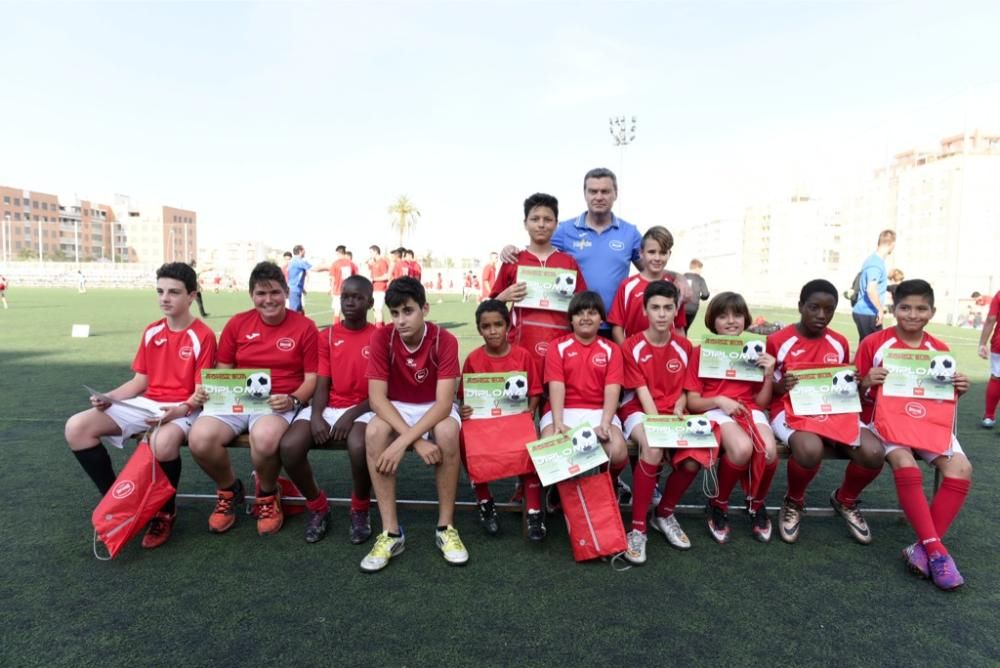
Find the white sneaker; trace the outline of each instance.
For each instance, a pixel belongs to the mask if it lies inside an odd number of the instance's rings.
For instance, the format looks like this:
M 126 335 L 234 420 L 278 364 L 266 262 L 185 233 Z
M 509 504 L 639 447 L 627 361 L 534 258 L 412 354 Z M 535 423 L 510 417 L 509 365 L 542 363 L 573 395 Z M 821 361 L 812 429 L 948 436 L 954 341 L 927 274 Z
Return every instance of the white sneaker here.
M 662 498 L 662 492 L 658 484 L 654 489 L 652 498 L 650 506 L 651 512 L 658 506 Z
M 387 531 L 383 531 L 378 537 L 372 549 L 361 562 L 360 567 L 363 572 L 374 573 L 386 567 L 391 558 L 402 553 L 405 547 L 405 537 L 402 527 L 399 527 L 400 536 L 396 537 L 390 536 Z
M 981 424 L 982 428 L 991 429 L 995 426 L 996 422 L 993 418 L 986 417 L 982 419 Z
M 435 538 L 436 545 L 441 551 L 447 562 L 453 565 L 463 565 L 468 562 L 469 556 L 467 551 L 461 540 L 457 531 L 453 526 L 449 525 L 444 531 L 436 531 Z
M 691 547 L 691 542 L 681 527 L 675 515 L 672 514 L 667 517 L 654 516 L 650 522 L 654 529 L 664 534 L 669 544 L 677 549 L 686 550 Z
M 632 530 L 626 535 L 628 547 L 624 555 L 629 562 L 635 565 L 643 565 L 646 561 L 646 552 L 647 536 L 643 533 L 637 530 Z

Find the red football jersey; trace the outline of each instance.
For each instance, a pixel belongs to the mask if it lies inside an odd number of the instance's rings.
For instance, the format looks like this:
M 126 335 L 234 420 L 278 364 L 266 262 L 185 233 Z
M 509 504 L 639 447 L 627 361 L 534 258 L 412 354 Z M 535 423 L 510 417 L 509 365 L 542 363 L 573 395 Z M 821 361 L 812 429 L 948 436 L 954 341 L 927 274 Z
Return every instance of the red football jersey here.
M 850 363 L 849 343 L 846 338 L 838 332 L 828 328 L 818 337 L 813 339 L 807 337 L 799 331 L 797 325 L 793 324 L 769 335 L 766 342 L 766 351 L 776 358 L 774 381 L 779 382 L 790 365 L 796 366 L 801 364 L 824 365 L 832 366 Z M 773 398 L 770 409 L 772 418 L 784 409 L 783 396 Z
M 384 292 L 388 285 L 388 279 L 377 278 L 388 274 L 389 268 L 388 261 L 384 258 L 380 258 L 373 261 L 369 261 L 368 265 L 373 284 L 373 290 L 377 292 Z
M 624 362 L 624 387 L 628 390 L 622 400 L 619 417 L 623 420 L 634 413 L 644 411 L 634 389 L 645 386 L 649 389 L 659 414 L 670 414 L 684 390 L 687 370 L 693 353 L 692 344 L 684 337 L 674 334 L 665 346 L 656 346 L 650 343 L 644 332 L 628 337 L 622 347 Z
M 132 365 L 134 371 L 147 376 L 148 384 L 143 396 L 151 400 L 165 403 L 185 401 L 190 397 L 200 379 L 200 369 L 213 368 L 216 362 L 217 345 L 214 332 L 200 320 L 194 320 L 189 328 L 179 331 L 170 331 L 165 318 L 151 324 L 145 329 Z
M 685 383 L 685 390 L 699 393 L 704 398 L 723 396 L 734 399 L 753 409 L 760 409 L 755 400 L 755 396 L 761 389 L 763 384 L 759 382 L 706 378 L 699 378 L 701 347 L 696 345 L 693 349 Z
M 340 258 L 332 263 L 329 271 L 331 283 L 331 294 L 335 296 L 340 295 L 343 283 L 348 278 L 356 274 L 357 271 L 355 266 L 348 258 Z
M 368 387 L 366 375 L 369 355 L 370 338 L 376 327 L 369 322 L 361 330 L 351 330 L 338 323 L 319 335 L 318 375 L 332 378 L 327 406 L 335 408 L 348 408 L 358 404 L 368 398 Z
M 1000 320 L 1000 290 L 993 297 L 988 310 L 987 318 L 992 317 Z M 1000 321 L 994 327 L 991 342 L 991 352 L 1000 354 Z
M 369 361 L 366 378 L 386 381 L 388 399 L 409 403 L 430 403 L 435 401 L 438 380 L 460 378 L 461 374 L 458 359 L 458 343 L 454 335 L 433 323 L 426 322 L 423 338 L 417 348 L 410 351 L 392 326 L 376 330 L 371 339 Z
M 408 275 L 408 266 L 405 260 L 399 260 L 392 264 L 390 275 L 390 280 L 394 280 L 400 277 Z
M 519 345 L 535 355 L 540 365 L 544 366 L 549 343 L 554 339 L 564 335 L 570 330 L 569 319 L 564 312 L 520 307 L 515 303 L 512 309 L 512 324 L 509 335 L 510 341 Z M 503 263 L 500 268 L 489 296 L 495 298 L 508 287 L 516 283 L 517 266 L 569 269 L 577 272 L 576 293 L 586 290 L 586 282 L 574 258 L 568 254 L 557 250 L 543 261 L 528 250 L 519 252 L 516 263 Z
M 546 383 L 557 381 L 565 384 L 565 408 L 603 409 L 604 403 L 604 392 L 607 385 L 622 385 L 624 381 L 624 369 L 622 351 L 614 342 L 599 336 L 587 345 L 582 343 L 571 333 L 552 342 L 545 357 L 544 378 Z
M 638 274 L 623 281 L 617 291 L 609 312 L 608 321 L 611 325 L 616 325 L 623 328 L 626 339 L 649 328 L 649 322 L 644 310 L 644 292 L 650 282 Z M 679 307 L 676 312 L 673 327 L 682 329 L 687 327 L 687 320 L 686 313 L 683 307 Z M 663 279 L 670 281 L 666 274 Z
M 231 365 L 235 368 L 261 368 L 270 370 L 273 394 L 288 394 L 296 390 L 302 383 L 306 373 L 317 373 L 318 366 L 317 328 L 312 320 L 297 312 L 287 310 L 285 319 L 279 325 L 269 325 L 262 320 L 255 308 L 233 316 L 223 329 L 219 345 L 218 362 Z
M 898 337 L 896 326 L 888 329 L 878 331 L 864 338 L 859 345 L 855 358 L 855 365 L 858 372 L 859 380 L 865 378 L 872 368 L 881 366 L 885 350 L 890 349 L 927 350 L 946 353 L 949 349 L 946 344 L 925 332 L 919 346 L 913 347 L 907 345 Z M 866 424 L 870 423 L 873 417 L 875 404 L 880 393 L 881 386 L 875 386 L 866 393 L 862 393 L 862 407 L 861 420 Z
M 462 374 L 523 372 L 527 375 L 528 383 L 528 397 L 543 395 L 543 388 L 540 369 L 534 357 L 524 349 L 515 345 L 511 345 L 509 353 L 501 357 L 492 356 L 487 353 L 484 345 L 470 352 L 462 366 Z M 464 388 L 460 380 L 458 393 L 459 399 L 464 401 Z

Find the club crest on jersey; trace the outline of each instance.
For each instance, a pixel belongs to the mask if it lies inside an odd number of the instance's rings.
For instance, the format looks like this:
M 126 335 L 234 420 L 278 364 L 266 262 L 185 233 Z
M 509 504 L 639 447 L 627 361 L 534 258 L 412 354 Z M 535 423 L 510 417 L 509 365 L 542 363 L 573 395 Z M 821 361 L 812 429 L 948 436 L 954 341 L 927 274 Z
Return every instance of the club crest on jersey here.
M 620 240 L 609 240 L 609 249 L 616 251 L 620 251 L 624 250 L 625 246 L 624 242 Z
M 130 480 L 124 480 L 117 483 L 112 490 L 112 496 L 116 499 L 123 499 L 131 495 L 135 491 L 136 487 L 135 483 Z
M 679 373 L 682 369 L 682 365 L 680 361 L 675 359 L 667 361 L 666 368 L 668 372 L 674 373 Z
M 607 366 L 608 362 L 607 355 L 603 353 L 599 353 L 594 355 L 591 359 L 594 366 L 602 367 Z
M 287 337 L 283 337 L 276 342 L 276 346 L 279 350 L 287 352 L 293 350 L 295 346 L 295 341 L 291 338 Z
M 825 355 L 823 359 L 824 363 L 831 364 L 836 364 L 841 361 L 837 353 L 830 352 Z
M 370 351 L 369 346 L 368 347 L 367 345 L 362 348 L 361 353 L 362 357 L 366 359 L 368 359 L 370 355 Z
M 181 360 L 188 360 L 192 358 L 194 352 L 192 347 L 188 346 L 184 346 L 178 351 L 178 355 Z
M 427 377 L 429 372 L 426 368 L 422 368 L 414 373 L 414 377 L 417 382 L 422 383 Z
M 926 417 L 927 411 L 925 407 L 919 403 L 915 402 L 909 402 L 903 407 L 907 415 L 916 419 L 922 419 Z
M 546 356 L 548 348 L 548 342 L 539 342 L 535 344 L 534 349 L 537 354 L 542 357 Z

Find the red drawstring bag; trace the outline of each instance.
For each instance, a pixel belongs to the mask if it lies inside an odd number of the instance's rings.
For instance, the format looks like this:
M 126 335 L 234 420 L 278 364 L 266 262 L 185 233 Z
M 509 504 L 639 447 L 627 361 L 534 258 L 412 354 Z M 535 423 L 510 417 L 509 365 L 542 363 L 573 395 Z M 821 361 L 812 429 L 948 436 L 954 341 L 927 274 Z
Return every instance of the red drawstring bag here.
M 485 483 L 505 478 L 514 477 L 533 472 L 534 468 L 529 452 L 525 446 L 538 438 L 533 418 L 530 412 L 494 418 L 465 420 L 462 424 L 461 439 L 466 467 L 471 480 L 477 483 Z
M 782 401 L 785 413 L 785 421 L 790 429 L 811 432 L 839 443 L 850 445 L 857 442 L 860 437 L 860 427 L 857 413 L 852 413 L 806 416 L 797 416 L 793 412 L 790 396 L 786 394 Z
M 875 403 L 873 426 L 881 438 L 887 442 L 940 454 L 946 454 L 951 448 L 957 404 L 953 401 L 887 396 L 880 391 Z
M 282 513 L 286 516 L 290 516 L 304 513 L 306 509 L 305 503 L 293 503 L 285 504 L 284 500 L 290 497 L 303 497 L 302 493 L 291 480 L 283 476 L 279 476 L 277 481 L 282 501 L 281 506 Z M 260 484 L 256 472 L 252 472 L 251 478 L 254 482 L 254 497 L 259 499 L 260 493 Z M 249 508 L 249 514 L 256 518 L 259 514 L 259 507 L 255 504 L 251 504 Z
M 621 514 L 609 472 L 604 472 L 596 475 L 573 478 L 557 483 L 561 503 L 575 560 L 579 562 L 622 553 L 628 548 Z
M 92 513 L 92 523 L 94 527 L 94 554 L 98 559 L 107 560 L 113 559 L 121 550 L 150 520 L 173 495 L 176 491 L 154 456 L 148 441 L 143 438 L 110 489 Z M 103 558 L 97 551 L 98 541 L 104 544 L 109 555 Z

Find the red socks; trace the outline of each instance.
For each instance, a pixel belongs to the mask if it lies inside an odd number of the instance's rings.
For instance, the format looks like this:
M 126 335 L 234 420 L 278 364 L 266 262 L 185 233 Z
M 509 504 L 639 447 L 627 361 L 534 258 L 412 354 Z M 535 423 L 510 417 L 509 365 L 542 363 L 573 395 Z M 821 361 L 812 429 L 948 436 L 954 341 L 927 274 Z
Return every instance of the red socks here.
M 657 467 L 639 459 L 633 471 L 632 523 L 632 528 L 643 533 L 647 533 L 647 526 L 646 519 L 648 511 L 657 482 Z
M 924 493 L 922 483 L 922 475 L 920 469 L 916 467 L 904 467 L 894 471 L 895 484 L 900 505 L 911 525 L 914 529 L 920 542 L 929 555 L 936 553 L 949 554 L 941 542 Z
M 370 498 L 359 498 L 352 492 L 350 504 L 350 510 L 356 512 L 369 512 L 371 503 Z
M 758 494 L 756 498 L 752 499 L 750 508 L 751 512 L 756 513 L 764 506 L 766 499 L 769 490 L 778 466 L 778 459 L 776 455 L 774 460 L 765 464 L 765 468 L 762 474 L 761 482 L 758 489 Z
M 995 419 L 997 407 L 1000 402 L 1000 380 L 991 377 L 988 382 L 986 390 L 985 412 L 984 417 Z
M 524 495 L 526 509 L 530 512 L 541 511 L 542 507 L 542 488 L 539 477 L 535 472 L 521 476 L 522 487 Z
M 474 491 L 478 504 L 492 499 L 492 495 L 488 483 L 474 483 Z
M 739 466 L 732 464 L 728 458 L 724 456 L 719 460 L 718 473 L 718 497 L 709 502 L 725 511 L 728 511 L 729 499 L 733 489 L 749 468 L 749 463 Z
M 682 464 L 669 473 L 661 500 L 656 510 L 657 516 L 668 517 L 673 514 L 680 499 L 694 480 L 700 469 L 690 470 Z
M 320 490 L 318 496 L 310 500 L 306 500 L 306 506 L 308 510 L 314 513 L 322 514 L 329 511 L 329 506 L 328 499 L 324 491 Z
M 952 522 L 963 505 L 971 486 L 971 481 L 963 479 L 944 477 L 940 486 L 930 506 L 930 513 L 939 536 L 943 538 L 947 532 Z
M 881 467 L 876 469 L 863 467 L 853 462 L 848 463 L 843 481 L 836 494 L 837 501 L 847 506 L 854 506 L 864 489 L 880 475 Z
M 613 484 L 615 488 L 617 488 L 621 472 L 623 471 L 628 463 L 628 459 L 627 459 L 619 465 L 609 464 L 609 469 Z
M 821 469 L 822 463 L 813 468 L 806 468 L 797 463 L 793 456 L 789 456 L 787 463 L 788 486 L 786 497 L 790 500 L 800 505 L 804 506 L 805 494 L 808 486 Z

